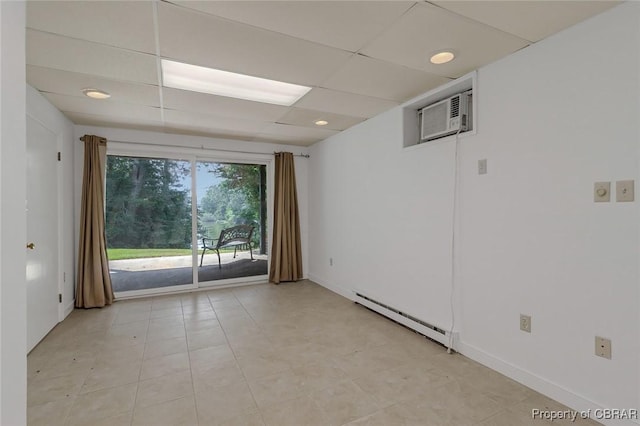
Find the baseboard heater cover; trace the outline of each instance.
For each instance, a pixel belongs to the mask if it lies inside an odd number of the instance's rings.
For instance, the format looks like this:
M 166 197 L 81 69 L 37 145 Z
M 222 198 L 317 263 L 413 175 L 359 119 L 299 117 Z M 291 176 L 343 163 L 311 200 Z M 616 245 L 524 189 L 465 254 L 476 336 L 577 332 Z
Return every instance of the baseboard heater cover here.
M 413 330 L 447 347 L 450 345 L 450 332 L 434 325 L 428 323 L 422 320 L 377 300 L 373 299 L 358 292 L 354 291 L 355 296 L 354 301 L 360 304 Z M 456 333 L 454 331 L 454 338 Z

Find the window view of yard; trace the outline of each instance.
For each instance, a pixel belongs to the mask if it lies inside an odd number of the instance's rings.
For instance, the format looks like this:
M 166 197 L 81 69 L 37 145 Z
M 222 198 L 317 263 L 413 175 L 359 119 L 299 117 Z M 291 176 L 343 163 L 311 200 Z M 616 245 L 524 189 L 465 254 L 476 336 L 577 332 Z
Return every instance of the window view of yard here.
M 205 282 L 228 277 L 263 275 L 267 274 L 266 251 L 266 167 L 262 165 L 222 163 L 197 161 L 198 224 L 198 249 L 202 248 L 202 239 L 207 238 L 207 245 L 214 245 L 219 237 L 222 230 L 241 224 L 253 226 L 251 246 L 255 255 L 253 261 L 246 251 L 247 247 L 237 247 L 244 250 L 238 252 L 236 258 L 233 257 L 234 248 L 221 249 L 221 258 L 226 258 L 234 262 L 225 267 L 219 268 L 217 258 L 213 251 L 206 250 L 202 266 L 198 270 L 198 282 Z M 211 274 L 217 271 L 221 278 Z
M 267 273 L 265 236 L 266 226 L 265 166 L 206 162 L 195 162 L 197 211 L 196 223 L 197 241 L 192 242 L 192 165 L 191 161 L 160 158 L 143 158 L 109 155 L 107 163 L 106 196 L 106 235 L 111 276 L 115 292 L 193 284 L 194 244 L 198 260 L 203 250 L 202 238 L 216 239 L 222 230 L 241 223 L 254 226 L 251 247 L 259 258 L 250 259 L 247 245 L 237 247 L 238 253 L 234 259 L 234 246 L 219 250 L 223 267 L 218 265 L 217 252 L 206 250 L 202 267 L 198 267 L 198 281 L 203 282 L 242 276 L 263 275 Z M 208 239 L 208 246 L 215 242 Z

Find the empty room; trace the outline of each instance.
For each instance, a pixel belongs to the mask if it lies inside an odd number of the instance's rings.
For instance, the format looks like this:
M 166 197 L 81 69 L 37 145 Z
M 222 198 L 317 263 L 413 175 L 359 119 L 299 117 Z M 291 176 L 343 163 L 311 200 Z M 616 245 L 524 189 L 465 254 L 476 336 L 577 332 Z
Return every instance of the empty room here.
M 640 175 L 640 3 L 631 1 L 0 1 L 0 425 L 465 425 L 640 425 L 640 213 L 635 196 L 635 181 Z

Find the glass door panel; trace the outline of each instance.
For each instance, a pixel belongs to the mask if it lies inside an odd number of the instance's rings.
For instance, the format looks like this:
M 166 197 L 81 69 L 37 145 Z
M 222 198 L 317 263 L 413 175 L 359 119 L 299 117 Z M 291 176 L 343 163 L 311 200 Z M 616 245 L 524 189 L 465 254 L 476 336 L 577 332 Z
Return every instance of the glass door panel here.
M 106 186 L 106 236 L 110 270 L 114 291 L 123 292 L 179 286 L 193 286 L 192 212 L 191 199 L 191 161 L 162 158 L 142 158 L 129 156 L 109 155 L 107 159 Z
M 198 161 L 196 174 L 197 188 L 197 234 L 199 254 L 198 283 L 268 275 L 267 247 L 266 174 L 266 165 L 225 163 L 206 161 Z M 250 240 L 246 233 L 247 228 L 251 230 Z M 233 236 L 231 232 L 240 232 Z

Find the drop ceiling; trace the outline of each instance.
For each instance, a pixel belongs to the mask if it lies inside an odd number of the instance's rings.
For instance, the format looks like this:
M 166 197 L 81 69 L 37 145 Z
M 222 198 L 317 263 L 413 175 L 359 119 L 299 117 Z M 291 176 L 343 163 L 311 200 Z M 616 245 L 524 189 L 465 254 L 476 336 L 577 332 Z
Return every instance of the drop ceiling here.
M 329 137 L 431 89 L 521 49 L 618 4 L 611 1 L 234 1 L 27 1 L 27 81 L 76 124 L 124 128 L 306 146 Z M 311 91 L 290 107 L 247 101 L 162 87 L 161 58 L 312 87 Z M 430 54 L 446 47 L 456 53 L 455 61 L 439 66 L 429 63 Z M 81 90 L 89 87 L 107 91 L 113 96 L 105 101 L 86 98 Z M 323 128 L 313 124 L 318 120 L 329 121 Z

